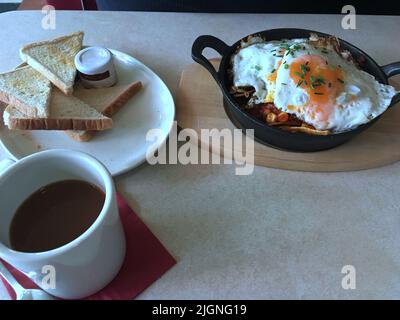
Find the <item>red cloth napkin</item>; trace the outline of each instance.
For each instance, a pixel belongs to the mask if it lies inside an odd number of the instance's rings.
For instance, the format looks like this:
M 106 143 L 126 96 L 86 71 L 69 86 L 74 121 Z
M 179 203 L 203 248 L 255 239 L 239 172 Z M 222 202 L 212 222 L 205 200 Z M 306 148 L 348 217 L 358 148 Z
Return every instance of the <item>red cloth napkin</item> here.
M 85 299 L 86 300 L 122 300 L 133 299 L 154 282 L 173 266 L 177 263 L 172 256 L 130 207 L 126 203 L 122 196 L 118 195 L 118 202 L 119 210 L 126 237 L 127 248 L 125 261 L 119 273 L 114 280 L 101 291 Z M 29 289 L 34 289 L 38 288 L 29 278 L 8 264 L 4 263 L 9 270 L 23 287 Z M 8 291 L 12 298 L 15 299 L 15 293 L 5 280 L 0 276 Z

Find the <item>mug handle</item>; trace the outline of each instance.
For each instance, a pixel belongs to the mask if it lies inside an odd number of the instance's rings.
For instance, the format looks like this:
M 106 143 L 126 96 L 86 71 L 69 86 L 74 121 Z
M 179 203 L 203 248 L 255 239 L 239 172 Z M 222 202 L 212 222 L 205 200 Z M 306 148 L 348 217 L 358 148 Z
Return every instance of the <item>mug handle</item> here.
M 193 60 L 200 64 L 208 70 L 218 84 L 220 85 L 220 81 L 218 73 L 209 61 L 203 54 L 204 48 L 211 48 L 218 52 L 223 57 L 227 51 L 230 47 L 226 43 L 219 39 L 213 36 L 209 35 L 202 35 L 197 38 L 194 42 L 192 48 L 192 56 Z
M 11 166 L 17 162 L 11 159 L 4 159 L 0 161 L 0 176 Z
M 400 74 L 400 62 L 395 62 L 390 64 L 382 66 L 381 67 L 382 71 L 384 72 L 387 78 Z M 398 94 L 394 96 L 392 100 L 392 104 L 396 104 L 396 103 L 400 102 L 400 93 L 398 93 Z

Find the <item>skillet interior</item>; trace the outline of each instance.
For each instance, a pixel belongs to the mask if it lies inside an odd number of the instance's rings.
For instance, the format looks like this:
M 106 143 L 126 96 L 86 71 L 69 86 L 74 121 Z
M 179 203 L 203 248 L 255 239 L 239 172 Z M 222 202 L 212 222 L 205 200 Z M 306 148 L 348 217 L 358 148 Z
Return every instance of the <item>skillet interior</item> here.
M 239 45 L 241 40 L 239 40 L 226 51 L 222 59 L 218 73 L 221 87 L 224 97 L 224 103 L 225 109 L 230 118 L 235 118 L 234 124 L 241 129 L 254 129 L 254 134 L 257 140 L 269 145 L 289 150 L 305 152 L 326 150 L 342 144 L 368 128 L 379 119 L 380 116 L 367 123 L 360 126 L 350 131 L 324 136 L 315 136 L 302 133 L 293 133 L 282 130 L 278 128 L 269 126 L 262 121 L 252 116 L 240 107 L 233 97 L 229 92 L 232 83 L 228 71 L 230 69 L 231 57 Z M 373 75 L 380 82 L 386 84 L 388 83 L 387 77 L 376 62 L 364 52 L 360 49 L 343 40 L 339 39 L 342 48 L 349 51 L 353 56 L 356 61 L 361 56 L 365 62 L 362 67 L 363 70 Z M 321 36 L 330 36 L 329 34 L 303 29 L 273 29 L 252 34 L 255 36 L 259 36 L 263 38 L 267 41 L 297 38 L 308 38 L 311 33 L 315 33 Z

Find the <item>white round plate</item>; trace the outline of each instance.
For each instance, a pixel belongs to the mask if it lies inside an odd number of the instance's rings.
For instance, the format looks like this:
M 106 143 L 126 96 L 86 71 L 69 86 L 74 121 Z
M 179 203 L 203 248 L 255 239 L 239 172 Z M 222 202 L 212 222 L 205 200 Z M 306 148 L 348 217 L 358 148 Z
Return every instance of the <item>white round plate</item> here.
M 169 90 L 162 80 L 150 69 L 134 58 L 124 53 L 110 49 L 114 57 L 114 62 L 118 77 L 118 84 L 127 84 L 140 80 L 143 85 L 142 90 L 131 99 L 113 118 L 113 128 L 97 134 L 89 142 L 76 142 L 61 131 L 14 131 L 8 130 L 0 118 L 0 139 L 3 146 L 13 158 L 17 160 L 29 155 L 43 150 L 59 148 L 71 149 L 85 152 L 95 157 L 103 163 L 113 175 L 121 174 L 143 163 L 146 159 L 146 152 L 150 147 L 157 148 L 165 141 L 172 127 L 175 114 L 175 108 L 173 99 Z M 146 134 L 150 129 L 161 129 L 164 139 L 158 139 L 158 145 L 154 145 L 154 141 L 146 141 Z

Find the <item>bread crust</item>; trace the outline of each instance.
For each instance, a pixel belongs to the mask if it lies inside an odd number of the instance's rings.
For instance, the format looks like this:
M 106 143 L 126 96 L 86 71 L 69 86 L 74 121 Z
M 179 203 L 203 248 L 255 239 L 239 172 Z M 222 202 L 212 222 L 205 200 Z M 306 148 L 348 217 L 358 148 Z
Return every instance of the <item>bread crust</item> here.
M 76 36 L 81 36 L 83 40 L 84 32 L 82 31 L 72 32 L 71 34 L 59 37 L 52 40 L 45 40 L 36 42 L 26 45 L 21 48 L 21 52 L 25 51 L 37 46 L 48 44 L 55 44 L 55 43 L 64 41 L 66 39 Z
M 8 125 L 10 129 L 15 130 L 15 129 L 22 130 L 87 130 L 87 129 L 99 131 L 111 129 L 113 125 L 113 121 L 109 118 L 97 119 L 62 119 L 40 118 L 33 119 L 25 118 L 14 118 L 10 117 Z
M 136 82 L 132 83 L 129 87 L 111 102 L 108 107 L 106 107 L 104 111 L 101 113 L 105 116 L 110 117 L 112 116 L 120 110 L 127 102 L 129 100 L 137 93 L 141 90 L 143 84 L 139 81 Z
M 71 138 L 78 142 L 86 142 L 92 139 L 94 136 L 98 131 L 75 131 L 69 130 L 64 132 Z

